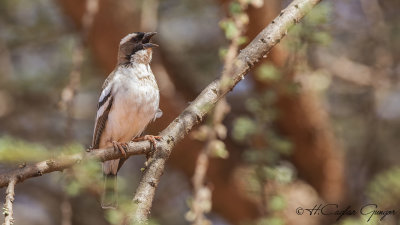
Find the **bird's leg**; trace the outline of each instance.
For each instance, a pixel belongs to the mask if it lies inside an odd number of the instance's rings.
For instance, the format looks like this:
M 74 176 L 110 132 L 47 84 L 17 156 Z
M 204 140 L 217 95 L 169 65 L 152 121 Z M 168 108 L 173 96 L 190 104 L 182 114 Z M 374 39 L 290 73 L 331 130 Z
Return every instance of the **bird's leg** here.
M 112 142 L 114 149 L 118 151 L 118 150 L 122 153 L 125 158 L 126 158 L 126 149 L 128 148 L 128 144 L 126 143 L 121 143 L 116 141 L 112 141 Z
M 157 141 L 161 140 L 162 137 L 160 136 L 146 135 L 144 136 L 132 139 L 132 141 L 136 142 L 148 140 L 149 141 L 153 144 L 155 150 L 156 148 L 156 139 Z
M 155 150 L 157 145 L 156 144 L 156 139 L 157 141 L 161 140 L 162 137 L 160 136 L 148 135 L 144 135 L 146 136 L 138 137 L 131 140 L 134 142 L 144 141 L 146 140 L 150 141 L 150 143 L 155 147 L 152 150 L 154 149 Z M 151 151 L 146 153 L 146 157 L 145 168 L 147 169 L 153 151 Z

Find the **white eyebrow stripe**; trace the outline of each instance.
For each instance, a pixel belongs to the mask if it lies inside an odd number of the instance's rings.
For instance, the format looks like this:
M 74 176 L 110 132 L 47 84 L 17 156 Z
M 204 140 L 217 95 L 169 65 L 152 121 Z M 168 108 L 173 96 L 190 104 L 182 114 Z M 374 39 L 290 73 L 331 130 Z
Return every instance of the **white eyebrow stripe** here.
M 136 33 L 132 33 L 130 34 L 129 34 L 123 38 L 121 39 L 120 44 L 121 45 L 124 43 L 128 42 L 130 39 L 138 35 Z

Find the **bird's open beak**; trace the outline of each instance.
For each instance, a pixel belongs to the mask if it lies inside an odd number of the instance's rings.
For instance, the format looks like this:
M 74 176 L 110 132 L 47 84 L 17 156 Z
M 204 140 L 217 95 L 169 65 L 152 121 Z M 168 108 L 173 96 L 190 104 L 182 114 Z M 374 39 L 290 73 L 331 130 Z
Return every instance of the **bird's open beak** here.
M 143 38 L 142 41 L 143 44 L 148 43 L 149 43 L 152 37 L 158 33 L 156 32 L 149 32 L 145 33 Z
M 150 48 L 159 47 L 159 45 L 152 43 L 145 43 L 147 44 L 143 44 L 143 48 L 145 49 Z
M 158 33 L 154 32 L 147 32 L 146 34 L 145 32 L 143 39 L 142 38 L 143 48 L 146 49 L 151 48 L 158 47 L 158 45 L 153 43 L 150 43 L 151 38 Z

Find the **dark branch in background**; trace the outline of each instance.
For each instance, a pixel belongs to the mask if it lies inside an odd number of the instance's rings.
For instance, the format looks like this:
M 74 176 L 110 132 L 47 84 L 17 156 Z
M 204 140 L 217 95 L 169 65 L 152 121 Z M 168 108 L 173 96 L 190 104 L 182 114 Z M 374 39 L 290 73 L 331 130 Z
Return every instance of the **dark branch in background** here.
M 81 79 L 82 67 L 84 60 L 84 51 L 86 47 L 87 37 L 92 26 L 94 18 L 98 11 L 99 7 L 99 0 L 86 0 L 85 12 L 82 18 L 82 39 L 75 46 L 73 50 L 72 57 L 72 69 L 69 75 L 69 83 L 64 88 L 61 93 L 61 99 L 59 105 L 60 109 L 66 112 L 66 136 L 71 139 L 72 129 L 72 124 L 74 105 L 74 101 L 78 91 L 80 84 Z
M 226 152 L 224 154 L 228 155 L 227 151 L 223 142 L 222 142 L 226 137 L 226 128 L 222 123 L 226 114 L 230 111 L 230 107 L 224 96 L 216 104 L 213 111 L 209 114 L 212 114 L 211 124 L 202 126 L 206 131 L 207 135 L 206 144 L 201 151 L 198 156 L 192 181 L 193 185 L 193 199 L 190 212 L 186 216 L 188 220 L 194 222 L 191 224 L 198 225 L 212 223 L 206 219 L 205 214 L 211 210 L 212 189 L 206 184 L 206 178 L 209 162 L 209 156 L 219 154 L 215 151 L 221 151 Z M 241 9 L 240 13 L 230 13 L 229 17 L 221 21 L 221 24 L 229 22 L 233 23 L 237 31 L 226 37 L 231 41 L 224 59 L 224 70 L 220 78 L 220 83 L 219 92 L 223 92 L 228 91 L 230 82 L 235 59 L 238 53 L 244 31 L 248 23 L 248 15 L 245 13 L 249 3 L 242 1 L 235 1 L 230 3 L 232 4 L 237 3 Z
M 69 83 L 64 88 L 61 93 L 61 99 L 59 103 L 60 108 L 66 112 L 66 122 L 65 131 L 67 140 L 73 137 L 73 122 L 75 106 L 76 97 L 78 93 L 80 86 L 82 74 L 83 73 L 82 69 L 85 57 L 85 51 L 87 48 L 88 39 L 88 35 L 93 26 L 94 19 L 98 12 L 99 8 L 99 0 L 85 0 L 85 10 L 81 20 L 82 24 L 81 37 L 78 42 L 74 47 L 72 54 L 72 67 L 71 71 L 69 75 Z M 65 191 L 61 194 L 63 194 L 63 200 L 60 206 L 61 216 L 61 225 L 72 225 L 72 208 L 71 203 L 69 197 Z
M 149 166 L 145 171 L 134 198 L 134 202 L 137 204 L 137 208 L 132 216 L 134 220 L 141 222 L 147 220 L 150 210 L 157 185 L 164 170 L 165 164 L 175 144 L 183 138 L 195 125 L 199 124 L 205 115 L 210 111 L 217 101 L 227 94 L 239 81 L 243 79 L 247 72 L 264 56 L 286 35 L 289 28 L 300 20 L 313 6 L 317 4 L 321 0 L 294 0 L 287 8 L 281 11 L 280 15 L 276 18 L 244 49 L 240 53 L 234 61 L 230 76 L 232 80 L 227 86 L 228 88 L 223 91 L 220 90 L 220 81 L 215 81 L 208 85 L 189 107 L 186 108 L 161 134 L 163 138 L 156 151 L 149 160 Z
M 227 94 L 237 83 L 243 79 L 246 74 L 254 65 L 259 60 L 269 52 L 287 33 L 288 28 L 297 22 L 314 6 L 321 0 L 294 0 L 286 9 L 282 10 L 279 16 L 267 27 L 244 49 L 240 53 L 234 61 L 231 76 L 232 80 L 224 91 L 220 91 L 220 84 L 218 80 L 213 82 L 205 88 L 197 98 L 160 134 L 163 138 L 158 144 L 156 149 L 149 159 L 149 163 L 140 182 L 133 200 L 137 205 L 137 209 L 132 215 L 133 219 L 139 221 L 145 221 L 148 217 L 157 185 L 164 170 L 166 161 L 170 155 L 173 147 L 189 133 L 193 127 L 201 122 L 205 116 L 221 98 Z M 120 152 L 116 151 L 113 148 L 94 150 L 88 153 L 77 154 L 44 161 L 0 175 L 0 187 L 3 187 L 10 183 L 19 183 L 29 178 L 56 171 L 62 171 L 85 159 L 94 159 L 102 161 L 120 158 L 124 157 Z M 131 142 L 128 147 L 127 156 L 150 153 L 150 144 L 147 142 Z
M 72 225 L 72 208 L 70 200 L 69 201 L 68 196 L 64 196 L 64 198 L 60 206 L 61 216 L 61 225 Z
M 14 191 L 16 182 L 16 178 L 14 177 L 11 178 L 6 191 L 6 200 L 4 204 L 3 210 L 4 218 L 5 216 L 5 221 L 4 225 L 11 225 L 14 223 L 13 214 L 13 204 L 15 193 Z

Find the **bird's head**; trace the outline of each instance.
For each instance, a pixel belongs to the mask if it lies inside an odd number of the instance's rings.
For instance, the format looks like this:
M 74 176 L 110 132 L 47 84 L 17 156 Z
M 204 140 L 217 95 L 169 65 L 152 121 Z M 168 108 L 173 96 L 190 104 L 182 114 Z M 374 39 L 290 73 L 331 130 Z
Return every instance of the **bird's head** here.
M 138 63 L 149 64 L 151 60 L 152 56 L 152 47 L 158 47 L 158 45 L 150 42 L 151 38 L 157 33 L 155 32 L 136 32 L 126 35 L 121 41 L 119 46 L 118 59 L 118 64 Z

